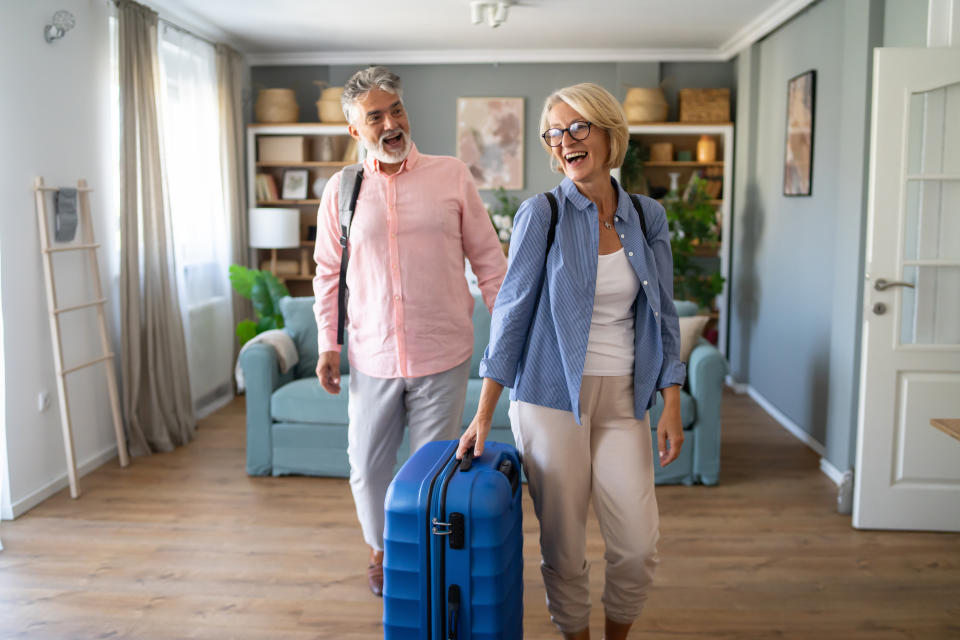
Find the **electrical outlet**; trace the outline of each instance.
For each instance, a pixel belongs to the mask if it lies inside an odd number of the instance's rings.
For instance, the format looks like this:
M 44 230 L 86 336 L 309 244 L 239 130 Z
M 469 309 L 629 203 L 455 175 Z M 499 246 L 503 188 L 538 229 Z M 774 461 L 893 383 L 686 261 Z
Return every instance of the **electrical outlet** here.
M 51 404 L 50 396 L 48 391 L 44 390 L 38 393 L 37 402 L 37 406 L 38 412 L 43 412 L 50 408 Z

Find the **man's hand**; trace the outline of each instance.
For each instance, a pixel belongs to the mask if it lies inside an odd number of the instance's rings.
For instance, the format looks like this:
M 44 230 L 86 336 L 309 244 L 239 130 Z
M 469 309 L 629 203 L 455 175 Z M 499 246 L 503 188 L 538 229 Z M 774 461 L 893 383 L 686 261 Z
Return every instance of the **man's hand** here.
M 316 371 L 320 384 L 328 393 L 336 395 L 340 393 L 340 352 L 336 351 L 326 351 L 319 355 Z

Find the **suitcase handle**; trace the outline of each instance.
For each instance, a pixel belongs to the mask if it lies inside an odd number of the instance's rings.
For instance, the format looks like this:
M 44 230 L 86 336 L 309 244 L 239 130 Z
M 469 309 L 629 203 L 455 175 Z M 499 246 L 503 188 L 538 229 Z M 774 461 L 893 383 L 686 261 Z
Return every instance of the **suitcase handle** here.
M 469 448 L 464 454 L 460 462 L 459 471 L 464 472 L 468 471 L 471 469 L 474 457 L 474 453 L 472 448 Z
M 456 640 L 458 636 L 460 598 L 460 588 L 456 585 L 450 585 L 448 592 L 448 606 L 449 612 L 448 635 L 448 640 Z
M 518 470 L 510 459 L 504 459 L 499 465 L 498 470 L 506 476 L 511 486 L 511 493 L 515 493 L 520 485 L 520 475 Z

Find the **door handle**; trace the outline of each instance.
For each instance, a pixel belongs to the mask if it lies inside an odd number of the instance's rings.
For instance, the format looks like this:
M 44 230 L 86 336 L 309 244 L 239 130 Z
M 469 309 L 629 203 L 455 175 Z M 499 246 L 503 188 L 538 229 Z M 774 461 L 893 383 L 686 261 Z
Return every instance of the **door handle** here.
M 898 287 L 896 286 L 904 287 L 915 288 L 915 285 L 911 283 L 898 281 L 890 282 L 885 279 L 880 279 L 876 280 L 874 288 L 879 291 L 883 291 L 891 287 Z

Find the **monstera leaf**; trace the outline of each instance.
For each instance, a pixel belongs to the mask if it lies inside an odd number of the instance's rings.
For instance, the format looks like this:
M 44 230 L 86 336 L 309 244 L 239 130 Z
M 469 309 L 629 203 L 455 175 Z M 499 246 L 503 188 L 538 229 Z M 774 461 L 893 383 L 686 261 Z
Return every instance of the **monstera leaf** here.
M 251 300 L 257 320 L 244 320 L 238 324 L 236 333 L 241 346 L 258 334 L 271 329 L 278 329 L 284 327 L 279 305 L 280 299 L 289 295 L 287 288 L 275 275 L 267 271 L 251 269 L 238 265 L 230 265 L 229 276 L 231 283 L 238 294 Z

